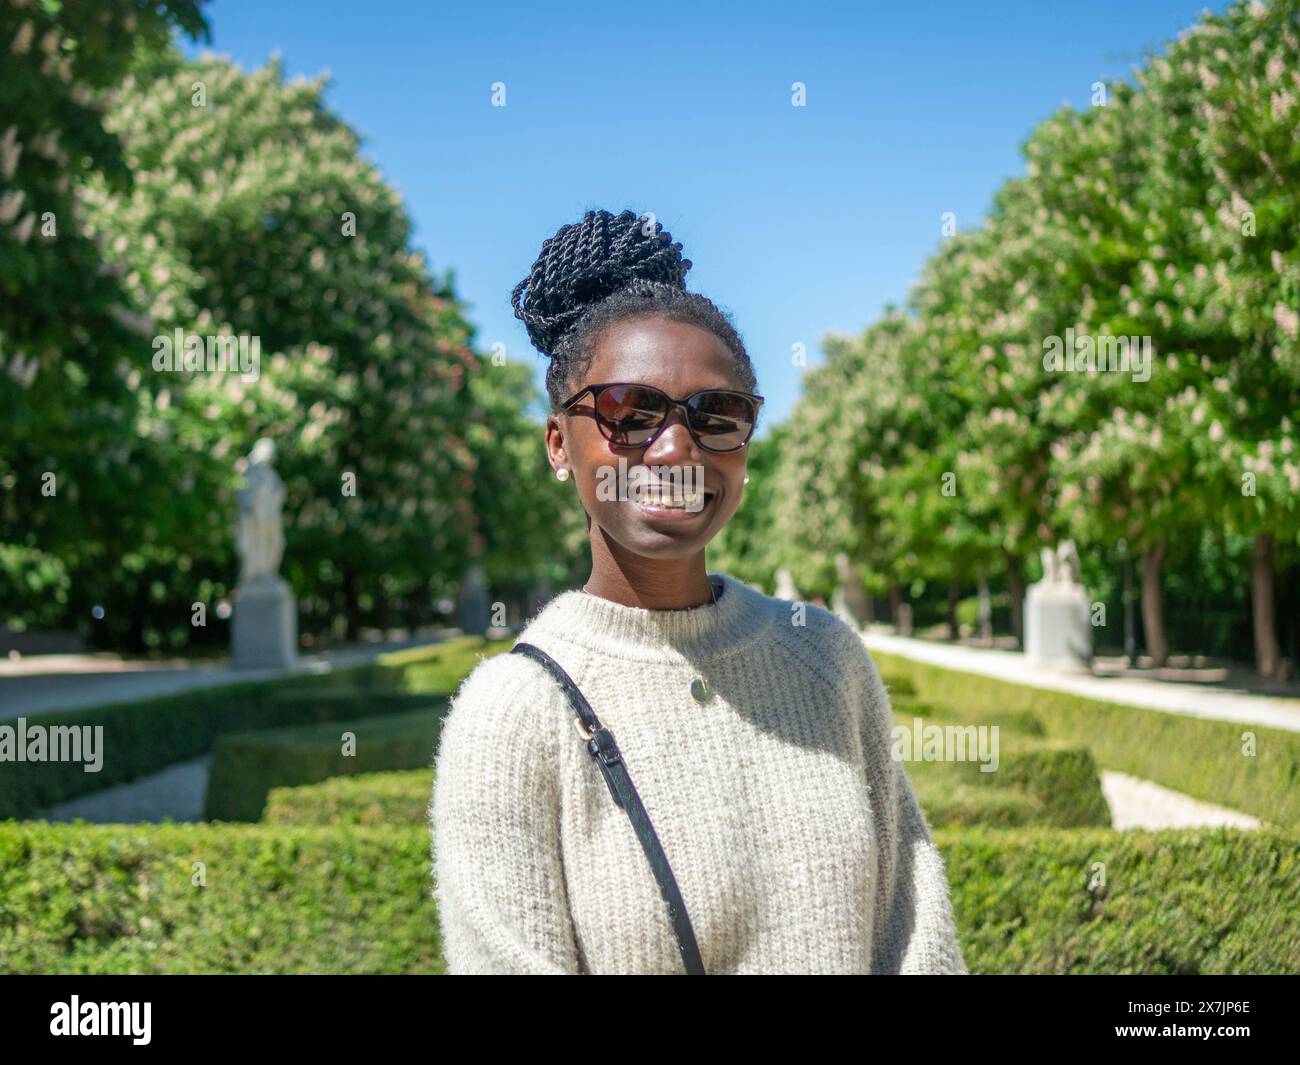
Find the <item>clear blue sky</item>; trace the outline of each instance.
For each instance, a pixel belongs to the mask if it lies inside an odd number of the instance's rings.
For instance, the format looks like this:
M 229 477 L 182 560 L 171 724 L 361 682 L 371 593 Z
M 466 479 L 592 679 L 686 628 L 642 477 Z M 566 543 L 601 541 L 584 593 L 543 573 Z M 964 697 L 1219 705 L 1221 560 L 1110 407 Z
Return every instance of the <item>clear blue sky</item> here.
M 920 266 L 939 243 L 942 212 L 955 211 L 959 230 L 978 223 L 1003 179 L 1024 172 L 1018 149 L 1032 126 L 1065 102 L 1086 108 L 1094 80 L 1130 76 L 1132 65 L 1194 22 L 1206 4 L 1197 0 L 1124 0 L 915 3 L 476 3 L 421 0 L 215 0 L 207 6 L 213 49 L 250 69 L 280 51 L 288 75 L 331 73 L 328 103 L 364 136 L 364 151 L 403 195 L 416 226 L 416 241 L 439 273 L 451 267 L 483 351 L 501 340 L 509 357 L 533 365 L 540 389 L 545 365 L 512 312 L 508 298 L 547 236 L 588 209 L 653 211 L 695 264 L 686 282 L 732 312 L 755 364 L 769 422 L 785 418 L 797 397 L 802 369 L 791 364 L 792 344 L 805 343 L 810 366 L 821 361 L 820 341 L 829 332 L 857 333 L 889 302 L 902 302 Z M 490 106 L 490 85 L 505 82 L 507 107 Z M 791 84 L 807 84 L 807 107 L 791 107 Z

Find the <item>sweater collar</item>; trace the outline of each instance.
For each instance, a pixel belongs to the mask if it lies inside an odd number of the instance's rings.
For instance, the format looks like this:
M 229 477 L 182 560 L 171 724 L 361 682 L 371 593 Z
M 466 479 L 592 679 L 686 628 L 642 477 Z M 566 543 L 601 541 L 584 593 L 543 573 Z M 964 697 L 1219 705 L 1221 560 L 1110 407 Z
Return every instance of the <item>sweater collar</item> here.
M 710 573 L 709 577 L 721 580 L 724 589 L 716 602 L 683 609 L 650 609 L 627 606 L 578 590 L 568 590 L 554 597 L 520 635 L 520 640 L 533 642 L 550 639 L 579 646 L 610 656 L 644 661 L 693 662 L 727 656 L 742 651 L 765 634 L 773 620 L 768 597 L 728 573 Z

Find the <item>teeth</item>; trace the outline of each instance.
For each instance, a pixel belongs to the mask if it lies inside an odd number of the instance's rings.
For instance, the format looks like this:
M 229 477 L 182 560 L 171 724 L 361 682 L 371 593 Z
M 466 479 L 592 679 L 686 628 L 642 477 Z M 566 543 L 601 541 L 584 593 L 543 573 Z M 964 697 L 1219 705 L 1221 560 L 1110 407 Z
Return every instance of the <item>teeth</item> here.
M 695 508 L 702 504 L 704 497 L 702 492 L 685 493 L 678 495 L 657 491 L 652 489 L 643 493 L 641 501 L 644 505 L 650 506 L 681 509 L 686 508 Z

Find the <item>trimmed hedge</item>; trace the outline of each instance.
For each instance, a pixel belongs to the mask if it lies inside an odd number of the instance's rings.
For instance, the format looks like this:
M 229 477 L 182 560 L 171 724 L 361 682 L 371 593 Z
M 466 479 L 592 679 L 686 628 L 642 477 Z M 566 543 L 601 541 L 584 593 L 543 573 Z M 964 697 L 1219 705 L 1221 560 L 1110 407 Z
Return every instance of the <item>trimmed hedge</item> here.
M 327 687 L 418 693 L 452 694 L 464 678 L 477 664 L 480 657 L 490 657 L 508 650 L 515 643 L 513 638 L 489 641 L 481 637 L 463 637 L 440 644 L 412 648 L 383 655 L 377 661 L 327 675 L 322 683 Z
M 925 761 L 914 758 L 904 764 L 931 825 L 979 823 L 981 811 L 988 814 L 993 823 L 1007 825 L 1037 823 L 1058 827 L 1109 827 L 1113 820 L 1093 757 L 1086 748 L 1057 741 L 1026 739 L 1000 733 L 998 770 L 988 773 L 980 772 L 980 762 Z M 1015 795 L 1029 797 L 1030 803 L 1017 802 Z
M 1221 828 L 1158 831 L 953 829 L 935 835 L 945 858 L 963 950 L 972 971 L 1000 974 L 1185 974 L 1300 973 L 1300 836 L 1284 830 L 1253 831 Z
M 1016 751 L 1003 751 L 998 774 L 980 774 L 976 763 L 907 763 L 907 769 L 931 828 L 966 825 L 1001 827 L 1036 825 L 1058 827 L 1109 826 L 1112 820 L 1091 759 L 1086 750 L 1043 744 Z M 275 788 L 268 796 L 263 821 L 272 824 L 361 825 L 419 824 L 426 821 L 433 780 L 431 768 L 410 771 L 361 774 L 308 786 Z
M 981 787 L 949 782 L 937 783 L 914 780 L 918 801 L 932 829 L 963 826 L 1010 827 L 1053 824 L 1051 815 L 1033 795 L 1007 788 Z
M 1220 721 L 1120 705 L 941 668 L 873 651 L 880 669 L 895 678 L 907 677 L 920 699 L 942 706 L 953 716 L 975 725 L 987 721 L 990 714 L 1029 712 L 1041 720 L 1051 738 L 1086 746 L 1100 767 L 1147 779 L 1202 800 L 1252 814 L 1266 823 L 1300 832 L 1300 732 Z M 1253 733 L 1257 754 L 1243 755 L 1243 733 Z
M 209 821 L 258 821 L 261 817 L 271 788 L 315 783 L 334 777 L 385 770 L 431 767 L 448 700 L 441 697 L 388 693 L 388 697 L 423 703 L 421 710 L 395 715 L 340 721 L 334 724 L 251 732 L 227 736 L 218 741 L 208 783 L 204 816 Z M 364 694 L 337 701 L 356 710 L 378 696 Z M 346 755 L 342 749 L 342 734 L 346 731 L 355 735 L 355 752 Z
M 416 825 L 426 822 L 428 804 L 432 796 L 433 770 L 425 769 L 366 773 L 332 779 L 311 785 L 273 788 L 268 795 L 262 823 L 284 825 Z
M 0 821 L 0 973 L 433 973 L 442 971 L 427 827 L 388 828 L 215 825 L 111 826 Z M 1110 830 L 952 829 L 935 832 L 945 862 L 965 960 L 974 973 L 1300 973 L 1300 837 L 1288 832 L 1217 829 L 1118 832 Z
M 246 681 L 135 702 L 123 702 L 71 711 L 41 713 L 28 718 L 30 725 L 103 727 L 103 765 L 99 772 L 86 773 L 81 763 L 5 762 L 0 773 L 0 818 L 28 817 L 47 806 L 127 782 L 210 752 L 221 735 L 251 730 L 304 724 L 362 716 L 370 712 L 330 703 L 323 693 L 331 687 L 352 686 L 354 680 L 400 693 L 422 683 L 433 693 L 451 694 L 458 680 L 477 664 L 478 658 L 508 649 L 513 640 L 486 642 L 480 637 L 462 638 L 381 656 L 378 662 L 324 674 L 296 674 L 271 680 Z M 387 704 L 375 704 L 374 713 L 392 713 Z M 294 692 L 310 694 L 305 698 L 295 697 Z
M 0 821 L 0 973 L 104 974 L 109 973 L 437 973 L 442 971 L 427 832 L 410 829 L 272 828 L 250 825 L 98 825 Z

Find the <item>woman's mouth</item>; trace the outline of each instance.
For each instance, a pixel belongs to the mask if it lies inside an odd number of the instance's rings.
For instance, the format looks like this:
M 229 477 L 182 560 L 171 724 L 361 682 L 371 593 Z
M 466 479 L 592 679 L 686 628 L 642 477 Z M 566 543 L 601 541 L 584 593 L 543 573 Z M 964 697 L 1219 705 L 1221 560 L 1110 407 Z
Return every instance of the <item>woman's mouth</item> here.
M 717 494 L 711 490 L 675 491 L 667 486 L 660 490 L 652 486 L 641 491 L 632 502 L 639 512 L 647 516 L 682 520 L 703 512 L 712 502 Z

